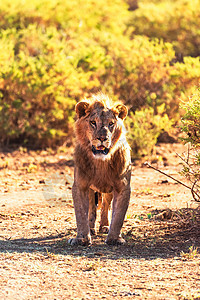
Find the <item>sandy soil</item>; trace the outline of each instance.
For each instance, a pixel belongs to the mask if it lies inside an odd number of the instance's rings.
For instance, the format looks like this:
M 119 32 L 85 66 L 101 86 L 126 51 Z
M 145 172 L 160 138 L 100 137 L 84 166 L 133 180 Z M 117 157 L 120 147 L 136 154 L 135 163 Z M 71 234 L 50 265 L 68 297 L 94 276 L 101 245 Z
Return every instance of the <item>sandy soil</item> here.
M 52 150 L 36 152 L 21 150 L 1 153 L 0 162 L 0 287 L 0 299 L 174 299 L 200 299 L 200 256 L 198 248 L 200 244 L 200 210 L 197 203 L 193 202 L 190 191 L 167 177 L 143 165 L 140 161 L 133 165 L 132 180 L 132 192 L 130 204 L 123 227 L 123 236 L 127 242 L 124 246 L 107 246 L 104 242 L 106 236 L 98 234 L 93 238 L 93 244 L 88 247 L 79 247 L 75 248 L 67 244 L 67 239 L 76 235 L 76 226 L 71 193 L 73 170 L 73 160 L 72 149 L 59 149 L 56 154 Z M 151 163 L 168 174 L 180 179 L 180 162 L 175 153 L 182 154 L 183 146 L 176 144 L 171 145 L 167 144 L 158 146 Z

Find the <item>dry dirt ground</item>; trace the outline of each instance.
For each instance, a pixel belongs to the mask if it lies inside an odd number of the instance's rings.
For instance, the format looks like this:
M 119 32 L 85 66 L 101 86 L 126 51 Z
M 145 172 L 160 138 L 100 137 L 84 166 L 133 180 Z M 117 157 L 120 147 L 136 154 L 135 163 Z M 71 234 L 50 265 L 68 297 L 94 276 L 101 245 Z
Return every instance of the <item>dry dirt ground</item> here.
M 133 163 L 132 182 L 132 191 L 130 204 L 123 227 L 123 236 L 127 242 L 124 246 L 108 246 L 104 243 L 105 235 L 97 234 L 93 239 L 93 244 L 88 247 L 73 247 L 67 244 L 67 240 L 76 234 L 76 227 L 71 192 L 73 169 L 73 160 L 72 149 L 60 149 L 55 154 L 52 150 L 36 152 L 21 150 L 0 153 L 0 163 L 0 299 L 174 299 L 200 299 L 200 254 L 198 248 L 200 244 L 200 210 L 196 202 L 192 201 L 190 190 L 159 173 L 147 167 L 142 166 L 141 162 Z M 163 144 L 158 146 L 152 161 L 154 166 L 179 179 L 180 160 L 175 153 L 182 154 L 183 146 L 176 144 Z

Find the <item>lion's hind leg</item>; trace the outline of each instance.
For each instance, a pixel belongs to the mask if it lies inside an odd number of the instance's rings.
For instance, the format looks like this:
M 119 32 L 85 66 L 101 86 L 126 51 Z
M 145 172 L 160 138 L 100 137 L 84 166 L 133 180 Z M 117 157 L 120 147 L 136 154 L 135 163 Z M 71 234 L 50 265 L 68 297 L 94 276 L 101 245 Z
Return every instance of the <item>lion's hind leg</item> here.
M 93 191 L 95 190 L 90 189 L 89 192 L 89 221 L 90 231 L 91 235 L 95 235 L 95 225 L 97 214 L 97 207 L 101 206 L 102 197 L 101 193 L 97 192 Z
M 101 233 L 108 233 L 109 229 L 109 223 L 108 214 L 110 207 L 113 196 L 113 194 L 111 193 L 106 193 L 108 194 L 103 194 L 103 199 L 101 209 L 101 215 L 99 231 Z

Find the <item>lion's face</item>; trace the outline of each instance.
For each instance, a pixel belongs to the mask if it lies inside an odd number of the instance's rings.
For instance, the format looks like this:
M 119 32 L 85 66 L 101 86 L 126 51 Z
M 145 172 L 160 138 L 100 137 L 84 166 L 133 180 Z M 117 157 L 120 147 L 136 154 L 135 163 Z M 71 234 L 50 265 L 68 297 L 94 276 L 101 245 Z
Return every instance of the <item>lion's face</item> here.
M 104 109 L 98 109 L 94 110 L 92 114 L 89 116 L 89 120 L 90 134 L 91 134 L 90 139 L 93 154 L 96 155 L 106 155 L 108 154 L 113 143 L 113 134 L 114 132 L 115 134 L 117 121 L 116 118 L 111 110 L 103 108 Z
M 91 151 L 94 157 L 100 159 L 107 159 L 115 150 L 121 138 L 124 134 L 125 128 L 124 130 L 123 120 L 127 114 L 127 108 L 123 105 L 119 105 L 112 107 L 108 106 L 108 101 L 98 100 L 93 99 L 91 102 L 87 101 L 83 101 L 79 102 L 76 106 L 76 110 L 78 118 L 76 125 L 76 133 L 78 142 L 89 151 Z

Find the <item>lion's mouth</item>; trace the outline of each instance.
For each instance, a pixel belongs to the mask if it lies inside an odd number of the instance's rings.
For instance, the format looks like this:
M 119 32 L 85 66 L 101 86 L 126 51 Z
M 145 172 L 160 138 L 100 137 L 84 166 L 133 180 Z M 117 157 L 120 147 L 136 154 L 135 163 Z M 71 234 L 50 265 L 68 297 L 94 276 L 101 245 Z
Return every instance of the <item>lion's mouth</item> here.
M 107 155 L 109 152 L 109 148 L 104 147 L 106 146 L 100 145 L 102 146 L 98 146 L 97 148 L 94 146 L 92 146 L 92 151 L 94 155 L 100 154 Z

